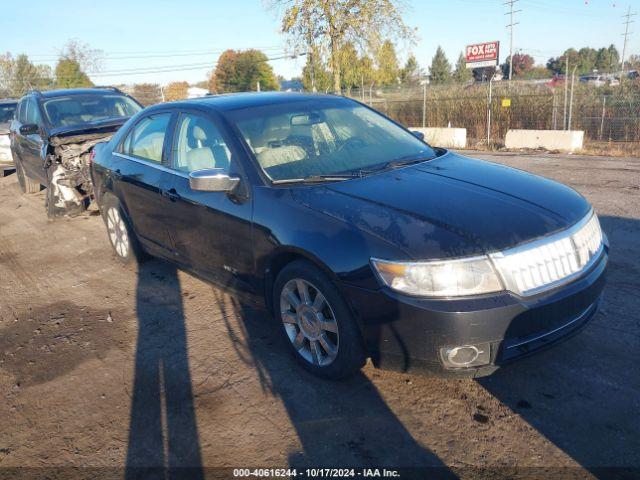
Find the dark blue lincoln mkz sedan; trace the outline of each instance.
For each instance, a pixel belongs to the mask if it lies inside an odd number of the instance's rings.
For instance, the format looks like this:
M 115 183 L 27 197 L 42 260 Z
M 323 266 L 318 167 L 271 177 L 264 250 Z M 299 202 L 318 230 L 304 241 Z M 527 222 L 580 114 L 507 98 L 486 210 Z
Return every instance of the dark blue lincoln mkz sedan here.
M 376 366 L 405 370 L 425 367 L 443 373 L 488 374 L 504 363 L 542 348 L 579 330 L 596 313 L 604 282 L 609 247 L 592 207 L 582 196 L 566 186 L 527 173 L 431 147 L 414 134 L 358 102 L 341 97 L 298 94 L 263 93 L 222 96 L 158 105 L 144 110 L 129 120 L 109 142 L 95 146 L 91 170 L 95 193 L 117 256 L 125 262 L 139 260 L 145 253 L 164 258 L 215 283 L 264 298 L 298 360 L 312 372 L 332 379 L 355 373 L 370 357 Z

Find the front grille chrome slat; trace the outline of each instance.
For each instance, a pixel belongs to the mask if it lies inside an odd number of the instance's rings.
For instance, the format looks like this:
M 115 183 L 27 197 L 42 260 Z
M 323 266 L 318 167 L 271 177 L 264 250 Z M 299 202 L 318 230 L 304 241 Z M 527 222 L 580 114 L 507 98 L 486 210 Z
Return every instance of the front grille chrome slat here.
M 571 279 L 587 269 L 598 258 L 603 247 L 603 236 L 596 213 L 590 212 L 585 218 L 569 229 L 533 242 L 500 252 L 489 254 L 507 289 L 523 296 L 529 296 L 554 287 Z

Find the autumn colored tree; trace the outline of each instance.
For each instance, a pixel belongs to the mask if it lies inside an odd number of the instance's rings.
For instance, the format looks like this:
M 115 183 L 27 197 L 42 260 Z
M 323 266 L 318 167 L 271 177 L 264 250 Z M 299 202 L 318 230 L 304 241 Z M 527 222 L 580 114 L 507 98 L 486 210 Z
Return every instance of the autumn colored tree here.
M 180 82 L 172 82 L 167 85 L 164 90 L 164 98 L 166 102 L 186 99 L 188 95 L 189 84 L 185 80 Z
M 134 85 L 132 94 L 135 99 L 139 101 L 142 105 L 147 106 L 159 103 L 161 102 L 162 96 L 161 90 L 159 84 L 145 83 L 140 84 L 136 84 Z
M 2 96 L 15 97 L 20 97 L 31 89 L 46 89 L 51 87 L 53 83 L 51 68 L 45 65 L 34 65 L 26 55 L 18 55 L 15 59 L 9 54 L 4 55 L 0 55 L 0 89 Z
M 522 76 L 529 71 L 533 69 L 535 63 L 534 58 L 527 54 L 513 54 L 513 62 L 512 73 L 514 77 Z M 505 75 L 505 78 L 508 78 L 509 66 L 511 59 L 509 56 L 506 61 L 502 66 L 502 69 Z
M 58 88 L 67 88 L 90 87 L 94 85 L 86 73 L 82 71 L 80 64 L 75 60 L 64 58 L 62 58 L 57 62 L 55 70 L 56 84 Z
M 391 86 L 397 82 L 400 72 L 396 53 L 392 41 L 386 40 L 376 52 L 376 63 L 377 67 L 376 74 L 376 79 L 379 86 Z
M 349 42 L 341 49 L 340 56 L 340 69 L 342 73 L 341 80 L 341 87 L 347 91 L 347 95 L 350 95 L 351 89 L 358 86 L 360 82 L 360 76 L 358 70 L 358 53 L 353 43 Z
M 244 51 L 228 50 L 222 53 L 219 59 L 214 73 L 215 77 L 215 89 L 217 93 L 237 92 L 246 91 L 256 91 L 260 84 L 260 90 L 266 91 L 279 89 L 279 84 L 271 66 L 269 65 L 267 56 L 263 52 L 252 49 Z
M 271 0 L 274 6 L 281 7 L 283 12 L 282 31 L 290 37 L 296 46 L 305 51 L 315 48 L 319 51 L 327 54 L 327 64 L 332 76 L 333 90 L 339 93 L 342 87 L 341 52 L 347 43 L 351 42 L 357 45 L 367 44 L 370 51 L 377 51 L 380 45 L 380 39 L 402 38 L 411 39 L 414 32 L 406 26 L 401 16 L 401 2 L 397 0 Z
M 100 69 L 102 53 L 100 50 L 92 49 L 86 44 L 81 43 L 76 40 L 69 40 L 63 49 L 61 53 L 55 69 L 56 84 L 60 88 L 88 87 L 93 86 L 93 84 L 86 72 L 89 71 L 96 71 Z

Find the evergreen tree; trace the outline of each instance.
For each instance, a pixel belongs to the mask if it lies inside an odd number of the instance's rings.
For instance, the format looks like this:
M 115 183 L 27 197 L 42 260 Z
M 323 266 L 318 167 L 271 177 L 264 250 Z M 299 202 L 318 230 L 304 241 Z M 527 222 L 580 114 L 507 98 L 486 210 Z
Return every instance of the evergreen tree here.
M 466 83 L 472 80 L 473 76 L 471 70 L 466 68 L 466 59 L 465 55 L 461 52 L 456 63 L 455 69 L 452 76 L 455 82 L 460 83 Z
M 60 58 L 55 68 L 56 84 L 58 88 L 66 88 L 89 87 L 94 85 L 86 74 L 82 70 L 80 64 L 76 61 L 69 58 Z
M 421 76 L 421 70 L 419 65 L 414 55 L 410 55 L 406 62 L 404 67 L 400 70 L 400 79 L 403 84 L 414 84 L 418 82 Z
M 430 68 L 430 79 L 432 84 L 441 84 L 449 82 L 451 79 L 451 66 L 442 48 L 438 46 L 436 53 L 433 58 Z
M 399 75 L 399 69 L 397 57 L 393 43 L 387 39 L 381 46 L 376 53 L 377 73 L 377 83 L 381 86 L 391 86 L 397 82 Z

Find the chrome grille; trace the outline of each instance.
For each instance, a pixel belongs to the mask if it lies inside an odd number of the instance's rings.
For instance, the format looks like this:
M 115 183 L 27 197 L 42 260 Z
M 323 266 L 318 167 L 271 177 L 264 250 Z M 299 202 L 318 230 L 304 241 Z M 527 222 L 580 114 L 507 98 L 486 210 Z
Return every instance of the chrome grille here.
M 511 249 L 495 253 L 490 255 L 508 290 L 524 295 L 531 295 L 553 287 L 570 279 L 586 269 L 599 255 L 602 248 L 602 234 L 598 219 L 594 213 L 590 213 L 587 217 L 574 226 L 560 233 Z

